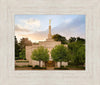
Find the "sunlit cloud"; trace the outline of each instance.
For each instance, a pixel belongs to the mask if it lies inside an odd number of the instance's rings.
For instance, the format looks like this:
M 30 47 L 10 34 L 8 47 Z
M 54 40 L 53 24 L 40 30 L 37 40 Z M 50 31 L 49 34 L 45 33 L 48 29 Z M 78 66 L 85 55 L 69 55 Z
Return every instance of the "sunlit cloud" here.
M 40 21 L 36 19 L 31 18 L 27 20 L 23 20 L 21 21 L 25 23 L 25 24 L 30 26 L 33 27 L 39 28 L 40 26 Z
M 46 31 L 41 31 L 43 32 L 37 32 L 29 34 L 23 35 L 19 35 L 26 38 L 27 38 L 33 42 L 37 42 L 46 40 L 47 36 L 48 35 Z
M 20 28 L 24 28 L 26 30 L 33 32 L 38 31 L 40 28 L 40 21 L 39 20 L 30 18 L 31 19 L 27 19 L 23 20 L 24 19 L 20 20 L 20 23 L 14 25 L 16 26 L 16 25 Z
M 59 34 L 66 37 L 68 40 L 71 37 L 80 37 L 85 38 L 85 16 L 83 15 L 69 15 L 71 16 L 67 15 L 58 15 L 60 16 L 52 15 L 47 15 L 49 16 L 45 15 L 46 16 L 40 15 L 35 15 L 31 16 L 31 15 L 26 15 L 26 17 L 24 15 L 24 19 L 21 15 L 21 18 L 20 16 L 15 19 L 15 34 L 19 41 L 22 37 L 23 37 L 27 38 L 33 42 L 43 41 L 47 39 L 48 35 L 49 22 L 48 22 L 50 18 L 48 17 L 52 16 L 51 29 L 52 27 L 51 32 L 52 30 L 52 35 L 57 34 Z M 26 18 L 27 16 L 29 17 L 27 18 Z
M 25 27 L 23 27 L 19 25 L 15 25 L 15 32 L 29 32 L 29 30 L 24 28 Z

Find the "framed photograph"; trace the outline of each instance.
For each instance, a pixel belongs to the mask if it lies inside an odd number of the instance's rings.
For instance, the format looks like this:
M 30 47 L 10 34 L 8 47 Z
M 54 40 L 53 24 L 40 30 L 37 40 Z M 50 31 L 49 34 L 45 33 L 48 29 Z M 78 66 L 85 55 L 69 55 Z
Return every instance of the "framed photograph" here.
M 77 1 L 71 0 L 70 1 L 66 0 L 60 1 L 62 0 L 30 0 L 26 1 L 22 0 L 2 0 L 4 1 L 0 1 L 0 8 L 2 11 L 0 14 L 0 22 L 1 20 L 0 27 L 1 31 L 0 36 L 1 41 L 0 44 L 0 85 L 99 85 L 100 83 L 99 79 L 100 69 L 100 62 L 99 64 L 100 56 L 99 58 L 100 52 L 99 53 L 100 48 L 100 44 L 99 46 L 100 40 L 99 41 L 100 32 L 99 27 L 100 27 L 99 23 L 100 15 L 100 5 L 98 0 L 93 0 L 89 1 L 85 0 L 84 1 L 78 0 Z
M 85 70 L 85 15 L 15 15 L 15 70 Z M 52 22 L 51 24 L 51 20 L 52 18 Z

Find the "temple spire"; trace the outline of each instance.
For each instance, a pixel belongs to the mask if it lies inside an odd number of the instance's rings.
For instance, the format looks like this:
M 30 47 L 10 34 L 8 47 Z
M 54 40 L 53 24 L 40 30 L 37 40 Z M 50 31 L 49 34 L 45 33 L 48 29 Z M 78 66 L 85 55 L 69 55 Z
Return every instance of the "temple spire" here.
M 51 18 L 49 21 L 49 26 L 51 26 Z
M 49 32 L 48 37 L 49 39 L 52 38 L 51 31 L 51 20 L 49 20 Z

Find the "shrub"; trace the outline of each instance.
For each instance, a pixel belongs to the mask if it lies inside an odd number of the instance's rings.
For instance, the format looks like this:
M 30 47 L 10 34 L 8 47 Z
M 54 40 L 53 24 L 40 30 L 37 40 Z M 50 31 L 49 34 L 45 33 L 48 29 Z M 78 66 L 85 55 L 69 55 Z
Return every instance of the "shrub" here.
M 26 60 L 26 57 L 22 58 L 25 60 Z
M 41 67 L 38 65 L 33 66 L 36 68 L 37 68 Z
M 15 60 L 21 59 L 19 57 L 15 57 Z
M 81 65 L 69 65 L 67 66 L 66 67 L 66 68 L 71 69 L 75 70 L 73 69 L 77 70 L 75 69 L 81 70 L 85 70 L 85 67 Z
M 62 68 L 53 68 L 56 70 L 70 70 L 66 67 Z
M 42 68 L 38 65 L 33 66 L 35 67 L 31 67 L 34 69 L 38 69 Z
M 27 61 L 15 61 L 18 63 L 28 63 L 30 61 L 25 60 Z
M 36 69 L 46 69 L 46 67 L 40 67 L 39 65 L 35 65 L 35 66 L 31 68 Z
M 29 67 L 27 65 L 19 66 L 16 65 L 15 67 L 24 68 L 25 67 Z
M 69 70 L 67 67 L 66 65 L 66 67 L 62 66 L 59 68 L 55 68 L 56 71 L 57 69 L 60 70 Z
M 63 64 L 61 67 L 62 68 L 64 68 Z
M 71 62 L 69 62 L 68 65 L 75 65 L 75 63 Z
M 28 67 L 32 67 L 32 65 L 28 65 Z

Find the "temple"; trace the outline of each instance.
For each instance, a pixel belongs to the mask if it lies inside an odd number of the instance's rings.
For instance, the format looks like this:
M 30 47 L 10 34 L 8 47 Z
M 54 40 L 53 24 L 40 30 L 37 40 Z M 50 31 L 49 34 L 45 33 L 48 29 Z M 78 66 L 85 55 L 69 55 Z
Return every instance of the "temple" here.
M 49 30 L 48 39 L 51 39 L 52 38 L 51 29 L 51 20 L 49 20 Z
M 47 37 L 46 41 L 40 41 L 39 44 L 34 44 L 31 46 L 26 46 L 26 58 L 29 62 L 29 65 L 36 66 L 34 65 L 39 65 L 39 62 L 35 60 L 32 60 L 31 58 L 32 52 L 33 50 L 38 48 L 38 47 L 42 46 L 48 49 L 49 53 L 49 62 L 53 63 L 53 60 L 51 54 L 50 54 L 52 49 L 57 45 L 60 45 L 62 43 L 59 41 L 55 41 L 52 39 L 51 28 L 51 20 L 49 20 L 49 26 L 48 39 Z M 44 65 L 44 62 L 41 62 L 41 67 L 45 66 Z M 53 64 L 56 65 L 58 68 L 59 66 L 59 61 L 57 64 Z M 65 66 L 66 63 L 63 62 Z

